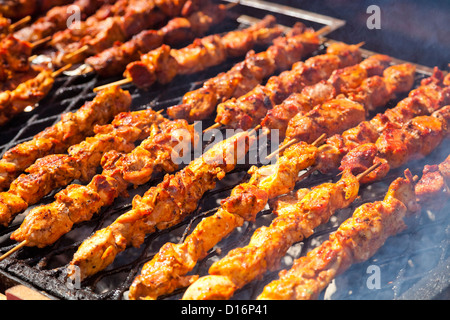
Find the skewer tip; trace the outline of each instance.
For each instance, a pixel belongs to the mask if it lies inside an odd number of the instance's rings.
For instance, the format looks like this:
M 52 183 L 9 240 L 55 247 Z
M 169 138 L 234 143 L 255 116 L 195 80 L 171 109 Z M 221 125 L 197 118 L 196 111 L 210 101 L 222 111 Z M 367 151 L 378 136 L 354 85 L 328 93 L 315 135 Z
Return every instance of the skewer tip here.
M 129 78 L 125 78 L 125 79 L 120 80 L 107 84 L 97 87 L 92 90 L 95 92 L 97 92 L 110 87 L 115 86 L 119 86 L 125 84 L 131 83 L 133 81 Z
M 211 130 L 216 129 L 221 127 L 221 124 L 220 123 L 217 123 L 213 124 L 213 125 L 209 127 L 204 130 L 203 129 L 203 133 L 205 133 Z
M 6 258 L 12 254 L 28 244 L 28 242 L 29 241 L 25 240 L 21 242 L 7 252 L 1 256 L 0 257 L 0 261 L 4 260 Z

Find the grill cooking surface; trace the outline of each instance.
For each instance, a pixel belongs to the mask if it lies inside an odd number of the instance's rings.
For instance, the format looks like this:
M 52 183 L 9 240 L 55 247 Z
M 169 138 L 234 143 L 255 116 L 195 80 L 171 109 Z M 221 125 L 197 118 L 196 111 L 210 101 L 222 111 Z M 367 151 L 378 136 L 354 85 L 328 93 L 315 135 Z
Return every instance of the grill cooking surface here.
M 194 214 L 177 226 L 148 236 L 141 248 L 129 248 L 120 254 L 111 266 L 80 284 L 67 282 L 65 269 L 81 242 L 94 232 L 112 223 L 118 216 L 131 208 L 131 198 L 137 194 L 142 195 L 149 187 L 161 181 L 163 175 L 156 176 L 149 183 L 129 191 L 130 197 L 116 199 L 112 206 L 105 208 L 90 221 L 77 225 L 53 245 L 43 249 L 25 247 L 0 263 L 0 281 L 16 281 L 44 291 L 50 296 L 60 299 L 126 299 L 126 292 L 144 263 L 151 259 L 165 242 L 181 242 L 204 216 L 213 214 L 219 205 L 219 201 L 229 195 L 230 190 L 244 179 L 249 165 L 238 165 L 236 169 L 217 184 L 216 188 L 206 194 Z M 416 298 L 428 299 L 442 297 L 449 286 L 448 267 L 450 259 L 448 249 L 450 228 L 448 213 L 450 205 L 438 211 L 423 209 L 419 216 L 407 219 L 408 229 L 395 237 L 389 238 L 377 254 L 365 262 L 352 267 L 332 283 L 320 298 L 343 299 L 383 299 Z M 11 147 L 26 140 L 57 121 L 61 113 L 75 110 L 95 96 L 92 88 L 118 79 L 101 79 L 92 73 L 78 76 L 65 76 L 58 78 L 52 91 L 33 111 L 22 114 L 3 128 L 0 137 L 0 153 L 2 154 Z M 243 58 L 238 58 L 192 76 L 180 76 L 167 86 L 155 85 L 146 91 L 137 89 L 132 85 L 123 86 L 133 97 L 133 111 L 150 107 L 159 110 L 180 103 L 184 93 L 197 88 L 207 79 L 229 68 Z M 382 199 L 390 182 L 403 173 L 404 167 L 392 171 L 383 181 L 361 188 L 360 197 L 350 208 L 340 211 L 326 224 L 319 227 L 313 236 L 293 246 L 283 260 L 279 270 L 289 268 L 293 261 L 324 241 L 362 203 Z M 254 230 L 263 225 L 269 225 L 274 216 L 269 209 L 260 212 L 255 223 L 246 223 L 235 231 L 197 265 L 192 274 L 206 275 L 210 265 L 225 255 L 230 249 L 247 244 Z M 423 165 L 439 163 L 445 158 L 449 149 L 449 142 L 445 142 L 426 159 L 407 164 L 413 173 L 421 176 Z M 267 274 L 264 279 L 246 286 L 236 293 L 232 299 L 254 299 L 266 284 L 277 277 L 278 271 Z M 17 244 L 8 238 L 24 219 L 22 213 L 9 228 L 0 227 L 0 253 L 4 253 Z M 247 10 L 253 1 L 247 1 L 232 9 L 238 14 L 251 12 L 256 19 L 267 13 L 274 13 L 264 6 Z M 315 174 L 300 183 L 297 187 L 308 187 L 325 182 L 338 180 L 335 176 Z M 219 32 L 246 27 L 245 19 L 235 20 L 230 19 L 211 32 Z M 315 15 L 316 21 L 304 23 L 317 29 L 325 23 L 336 27 L 342 22 L 331 20 L 326 21 Z M 278 22 L 290 27 L 298 17 L 277 14 Z M 180 290 L 161 299 L 180 299 L 184 290 Z M 418 69 L 416 85 L 427 75 L 426 69 Z M 42 200 L 39 204 L 52 202 L 57 190 Z M 205 129 L 213 123 L 214 116 L 202 123 Z M 381 278 L 379 283 L 373 281 L 373 272 L 378 272 Z M 393 107 L 397 101 L 392 101 L 387 107 Z M 315 54 L 324 53 L 323 46 Z

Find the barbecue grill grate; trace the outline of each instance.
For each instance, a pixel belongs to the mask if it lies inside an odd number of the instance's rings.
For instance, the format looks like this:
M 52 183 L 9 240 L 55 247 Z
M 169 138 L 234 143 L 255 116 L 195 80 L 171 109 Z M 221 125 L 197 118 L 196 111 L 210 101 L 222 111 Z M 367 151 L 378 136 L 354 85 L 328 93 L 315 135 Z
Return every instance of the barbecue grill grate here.
M 249 165 L 243 163 L 218 183 L 216 188 L 204 196 L 198 208 L 191 217 L 174 227 L 148 236 L 141 248 L 130 248 L 120 254 L 111 266 L 81 283 L 81 288 L 76 288 L 76 284 L 66 282 L 65 268 L 82 241 L 95 231 L 108 225 L 119 215 L 130 209 L 132 196 L 142 194 L 151 186 L 161 181 L 163 175 L 156 176 L 151 182 L 130 191 L 130 197 L 116 199 L 112 206 L 105 208 L 90 221 L 76 225 L 74 229 L 51 246 L 43 249 L 24 248 L 0 263 L 0 283 L 10 286 L 14 283 L 21 283 L 44 292 L 50 296 L 59 299 L 125 299 L 128 288 L 144 263 L 152 258 L 165 242 L 180 242 L 203 217 L 214 213 L 218 206 L 219 200 L 225 198 L 233 187 L 245 178 Z M 367 262 L 354 266 L 344 274 L 338 277 L 320 298 L 345 299 L 392 299 L 416 296 L 420 298 L 439 298 L 447 293 L 449 277 L 445 272 L 450 260 L 448 251 L 450 227 L 447 207 L 439 211 L 424 210 L 420 216 L 409 218 L 407 230 L 388 240 L 383 248 Z M 91 73 L 77 76 L 58 78 L 52 91 L 33 111 L 21 115 L 3 128 L 0 138 L 0 153 L 25 140 L 59 120 L 59 115 L 64 112 L 73 111 L 95 96 L 91 88 L 117 79 L 101 79 Z M 122 88 L 129 90 L 133 98 L 133 110 L 151 107 L 158 110 L 180 103 L 184 93 L 197 88 L 207 79 L 229 68 L 241 59 L 233 59 L 219 66 L 192 76 L 177 77 L 170 85 L 156 85 L 146 91 L 139 90 L 129 84 Z M 342 210 L 330 219 L 329 223 L 318 228 L 313 236 L 293 246 L 282 262 L 280 269 L 289 267 L 293 260 L 305 254 L 324 240 L 362 203 L 377 200 L 383 197 L 390 182 L 403 173 L 404 167 L 392 172 L 381 182 L 361 188 L 361 197 L 350 208 Z M 218 245 L 191 273 L 205 276 L 210 265 L 233 248 L 247 244 L 254 230 L 263 225 L 268 225 L 274 217 L 270 210 L 263 210 L 254 223 L 246 223 Z M 265 6 L 265 2 L 258 1 L 258 6 L 254 8 L 254 1 L 244 1 L 232 10 L 238 15 L 251 11 L 253 18 L 261 18 L 263 14 L 272 13 L 285 25 L 292 25 L 294 21 L 305 17 L 303 12 L 292 9 L 288 15 L 277 5 Z M 248 285 L 237 292 L 232 299 L 253 299 L 260 293 L 264 285 L 277 277 L 278 271 L 269 273 L 263 280 Z M 424 164 L 440 163 L 449 145 L 448 141 L 426 159 L 409 164 L 414 174 L 420 174 Z M 9 228 L 0 227 L 0 253 L 5 252 L 17 244 L 9 239 L 10 233 L 19 226 L 23 218 L 22 213 Z M 376 289 L 369 289 L 367 283 L 369 266 L 380 267 L 381 287 Z M 314 174 L 298 184 L 300 188 L 338 179 L 333 176 Z M 326 23 L 336 28 L 342 25 L 342 21 L 312 14 L 315 22 L 305 22 L 317 29 Z M 228 20 L 213 32 L 247 27 L 246 22 L 252 19 L 242 17 L 238 20 Z M 416 83 L 429 74 L 427 68 L 418 68 Z M 161 299 L 181 299 L 183 290 L 179 290 Z M 444 283 L 437 287 L 432 284 L 437 275 L 443 275 Z M 56 191 L 43 199 L 41 203 L 52 202 Z M 203 121 L 203 128 L 209 127 L 213 122 L 213 118 Z M 322 46 L 315 54 L 323 53 L 326 46 Z M 395 105 L 395 100 L 388 107 Z

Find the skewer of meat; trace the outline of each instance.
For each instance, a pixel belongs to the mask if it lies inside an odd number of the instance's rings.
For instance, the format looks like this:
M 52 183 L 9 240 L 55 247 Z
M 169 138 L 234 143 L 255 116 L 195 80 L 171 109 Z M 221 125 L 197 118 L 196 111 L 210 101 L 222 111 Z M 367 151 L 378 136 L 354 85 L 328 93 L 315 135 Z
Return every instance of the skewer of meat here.
M 339 109 L 330 101 L 318 106 L 307 112 L 301 111 L 294 116 L 288 123 L 284 144 L 292 143 L 292 141 L 307 141 L 314 138 L 323 133 L 321 129 L 326 124 L 326 134 L 329 136 L 340 133 L 334 128 L 341 128 L 343 122 L 350 122 L 346 127 L 350 128 L 365 120 L 354 121 L 357 116 L 352 110 L 345 109 L 340 112 L 335 112 Z M 359 87 L 359 93 L 363 94 L 364 99 L 360 99 L 360 96 L 351 94 L 346 95 L 353 101 L 357 101 L 367 106 L 367 112 L 376 107 L 383 106 L 396 95 L 403 92 L 407 92 L 411 89 L 414 82 L 415 67 L 410 64 L 401 64 L 385 69 L 383 77 L 368 78 L 371 80 L 365 82 L 363 86 Z M 309 131 L 304 129 L 309 127 Z M 354 125 L 350 125 L 351 121 Z M 366 99 L 370 97 L 370 100 Z
M 348 169 L 357 172 L 363 170 L 365 166 L 370 166 L 374 163 L 380 163 L 380 167 L 364 178 L 363 183 L 370 183 L 385 177 L 390 170 L 397 168 L 412 160 L 423 158 L 436 148 L 443 140 L 449 136 L 450 130 L 450 104 L 434 112 L 429 116 L 419 116 L 412 119 L 402 126 L 393 123 L 389 123 L 374 143 L 370 143 L 362 144 L 353 149 L 343 157 L 339 170 L 344 170 Z
M 50 70 L 44 69 L 35 77 L 19 84 L 14 90 L 8 90 L 0 93 L 0 126 L 3 125 L 9 121 L 14 117 L 24 111 L 26 107 L 35 105 L 49 93 L 53 86 L 56 77 L 72 66 L 70 64 L 54 72 Z
M 184 294 L 183 299 L 229 299 L 235 291 L 251 281 L 264 275 L 266 271 L 277 268 L 280 260 L 293 244 L 311 235 L 314 228 L 327 221 L 337 210 L 348 207 L 358 196 L 361 178 L 372 169 L 360 176 L 356 177 L 349 171 L 345 172 L 337 183 L 324 183 L 313 188 L 306 193 L 302 192 L 302 198 L 299 202 L 298 210 L 290 213 L 279 214 L 268 227 L 261 227 L 255 231 L 247 247 L 233 249 L 223 258 L 212 265 L 209 270 L 210 275 L 200 278 L 191 285 Z
M 23 25 L 27 23 L 31 20 L 31 16 L 27 16 L 13 23 L 12 24 L 10 19 L 1 15 L 0 16 L 0 38 L 6 36 L 7 36 L 23 27 Z
M 76 28 L 69 28 L 59 32 L 53 37 L 52 46 L 58 50 L 60 58 L 55 59 L 63 62 L 66 54 L 71 59 L 76 58 L 77 60 L 70 60 L 72 63 L 82 61 L 86 51 L 97 52 L 102 48 L 107 48 L 112 45 L 116 41 L 124 41 L 142 30 L 160 25 L 168 18 L 172 18 L 181 15 L 186 16 L 197 10 L 210 1 L 204 0 L 183 0 L 179 1 L 167 0 L 156 1 L 136 0 L 120 0 L 110 5 L 106 5 L 99 9 L 95 14 L 78 24 Z
M 31 18 L 32 15 L 34 15 L 47 12 L 49 10 L 53 7 L 63 5 L 72 1 L 68 0 L 17 0 L 15 1 L 2 1 L 0 8 L 0 13 L 5 16 L 12 19 Z
M 146 0 L 127 0 L 127 5 L 124 11 L 118 15 L 114 15 L 97 22 L 91 27 L 86 29 L 86 34 L 80 39 L 76 40 L 69 38 L 70 42 L 68 44 L 64 43 L 55 43 L 56 39 L 52 40 L 52 44 L 57 50 L 54 58 L 55 64 L 77 63 L 82 62 L 86 58 L 109 48 L 117 42 L 122 42 L 127 40 L 142 30 L 156 27 L 164 21 L 166 17 L 158 8 L 155 2 L 150 2 Z
M 231 31 L 222 36 L 216 35 L 207 36 L 203 38 L 195 39 L 193 43 L 181 49 L 171 49 L 170 46 L 164 44 L 160 47 L 141 56 L 141 60 L 128 64 L 123 76 L 126 78 L 119 81 L 95 88 L 94 90 L 98 90 L 106 86 L 113 85 L 118 83 L 122 84 L 132 82 L 137 86 L 141 88 L 146 88 L 157 82 L 164 84 L 170 82 L 176 75 L 189 74 L 195 73 L 221 63 L 228 58 L 243 55 L 256 45 L 270 42 L 281 34 L 281 29 L 275 25 L 275 19 L 271 16 L 266 16 L 264 19 L 246 29 Z
M 8 188 L 11 182 L 21 173 L 38 159 L 47 155 L 56 153 L 56 154 L 65 152 L 67 148 L 82 141 L 88 136 L 94 135 L 94 125 L 103 125 L 110 122 L 117 113 L 127 111 L 131 104 L 131 97 L 128 92 L 124 91 L 117 87 L 112 87 L 98 93 L 92 101 L 87 102 L 75 112 L 69 112 L 62 115 L 61 120 L 36 135 L 30 140 L 17 145 L 5 152 L 0 162 L 0 190 Z
M 93 67 L 94 71 L 104 77 L 118 75 L 123 73 L 128 63 L 139 60 L 141 52 L 148 52 L 160 46 L 164 43 L 171 46 L 186 41 L 192 41 L 196 37 L 203 36 L 213 24 L 218 24 L 225 18 L 227 7 L 224 5 L 208 5 L 200 11 L 194 12 L 188 17 L 176 17 L 170 20 L 165 26 L 158 30 L 145 30 L 135 35 L 128 41 L 123 43 L 117 44 L 101 52 L 86 59 L 84 62 Z
M 39 159 L 31 166 L 26 169 L 27 174 L 22 174 L 12 182 L 8 191 L 0 193 L 0 223 L 7 226 L 17 214 L 25 209 L 30 205 L 36 203 L 44 196 L 56 188 L 65 186 L 75 179 L 83 181 L 90 181 L 94 175 L 104 153 L 111 150 L 115 150 L 123 152 L 129 152 L 134 149 L 134 142 L 147 137 L 151 132 L 153 124 L 157 124 L 167 120 L 151 109 L 139 111 L 119 113 L 114 119 L 111 124 L 94 127 L 95 136 L 86 138 L 83 142 L 71 146 L 68 150 L 68 154 L 54 154 Z
M 341 43 L 336 43 L 329 47 L 326 54 L 314 56 L 305 61 L 294 64 L 291 70 L 282 72 L 280 75 L 271 77 L 265 85 L 258 85 L 253 90 L 242 96 L 236 99 L 230 99 L 220 104 L 217 108 L 217 115 L 215 119 L 216 125 L 211 127 L 221 126 L 227 128 L 234 128 L 247 129 L 258 125 L 268 110 L 284 101 L 289 95 L 300 91 L 306 86 L 312 85 L 322 80 L 326 79 L 336 70 L 344 67 L 353 65 L 360 62 L 361 56 L 359 49 L 360 45 L 349 45 Z
M 374 254 L 383 245 L 387 238 L 398 233 L 406 228 L 404 221 L 405 216 L 418 210 L 414 188 L 414 182 L 411 173 L 407 170 L 404 178 L 398 178 L 392 182 L 383 201 L 379 201 L 364 204 L 355 210 L 352 217 L 342 223 L 336 232 L 331 235 L 329 239 L 303 257 L 295 261 L 291 269 L 280 272 L 280 278 L 269 283 L 257 299 L 314 299 L 329 283 L 335 277 L 349 268 L 352 264 L 365 261 Z
M 261 123 L 262 127 L 267 131 L 278 130 L 280 141 L 285 138 L 286 132 L 289 126 L 289 121 L 297 115 L 306 113 L 311 110 L 316 106 L 340 95 L 349 96 L 349 94 L 357 90 L 366 99 L 351 99 L 364 105 L 368 112 L 372 111 L 380 106 L 384 105 L 386 101 L 393 97 L 394 93 L 406 91 L 410 86 L 413 81 L 414 66 L 406 64 L 389 67 L 392 59 L 384 55 L 373 55 L 362 61 L 361 63 L 353 65 L 334 71 L 327 80 L 323 80 L 313 85 L 304 87 L 301 92 L 292 94 L 287 100 L 269 110 Z M 399 78 L 408 83 L 404 88 L 393 88 L 390 82 L 399 84 Z M 355 97 L 354 93 L 351 97 Z
M 311 30 L 306 30 L 302 24 L 297 23 L 286 36 L 281 36 L 275 39 L 270 47 L 265 51 L 255 54 L 253 50 L 247 53 L 245 60 L 233 66 L 229 71 L 222 73 L 206 81 L 201 88 L 189 92 L 183 96 L 182 104 L 170 107 L 166 110 L 170 117 L 179 119 L 180 118 L 188 119 L 190 121 L 202 120 L 210 116 L 214 111 L 219 103 L 223 102 L 231 98 L 237 98 L 245 94 L 251 90 L 265 79 L 276 71 L 282 71 L 290 68 L 303 57 L 310 54 L 319 47 L 319 32 L 314 32 Z
M 120 153 L 114 150 L 106 154 L 102 160 L 103 172 L 97 175 L 86 185 L 72 184 L 55 195 L 56 200 L 52 203 L 36 207 L 31 210 L 20 227 L 11 235 L 11 239 L 21 242 L 26 241 L 26 246 L 36 246 L 41 248 L 52 244 L 71 229 L 74 224 L 91 219 L 93 215 L 99 212 L 101 207 L 109 205 L 121 194 L 125 192 L 130 185 L 138 185 L 143 184 L 151 178 L 153 172 L 162 171 L 169 173 L 175 171 L 178 167 L 177 149 L 186 151 L 192 149 L 199 140 L 193 127 L 184 120 L 162 122 L 153 128 L 154 132 L 129 154 Z M 182 132 L 183 139 L 181 142 L 173 137 Z
M 99 0 L 77 0 L 71 4 L 61 6 L 57 6 L 49 10 L 46 15 L 38 19 L 31 25 L 15 32 L 14 35 L 19 39 L 31 42 L 37 41 L 52 35 L 56 32 L 67 28 L 67 23 L 73 12 L 70 8 L 72 5 L 77 6 L 81 15 L 82 20 L 94 13 L 99 8 L 104 4 L 111 1 Z
M 99 230 L 81 244 L 68 267 L 68 275 L 72 277 L 79 276 L 83 279 L 105 268 L 114 261 L 116 255 L 125 250 L 127 246 L 132 245 L 136 247 L 142 244 L 146 235 L 152 233 L 157 229 L 161 230 L 177 224 L 196 209 L 198 202 L 207 190 L 213 189 L 217 181 L 222 179 L 228 172 L 234 169 L 236 164 L 247 152 L 254 140 L 253 131 L 238 133 L 231 137 L 216 144 L 205 152 L 202 156 L 194 160 L 186 167 L 174 174 L 165 176 L 164 180 L 156 186 L 151 188 L 142 196 L 134 196 L 132 210 L 123 214 L 107 227 Z
M 344 156 L 357 147 L 364 144 L 371 143 L 375 143 L 386 126 L 393 124 L 403 125 L 415 117 L 423 115 L 430 115 L 435 111 L 450 103 L 450 86 L 445 83 L 445 79 L 443 74 L 440 70 L 436 68 L 431 76 L 421 81 L 420 86 L 409 93 L 408 97 L 400 101 L 395 107 L 377 115 L 369 121 L 364 121 L 357 126 L 349 129 L 340 135 L 335 135 L 327 139 L 326 143 L 319 148 L 315 168 L 323 173 L 329 173 L 338 169 Z
M 391 184 L 383 201 L 365 204 L 356 209 L 351 218 L 345 221 L 329 239 L 303 257 L 296 260 L 291 269 L 280 272 L 280 278 L 266 285 L 258 299 L 316 299 L 322 290 L 338 275 L 343 273 L 353 264 L 362 262 L 373 256 L 384 243 L 388 237 L 395 235 L 406 227 L 403 221 L 405 216 L 419 211 L 415 201 L 421 206 L 425 205 L 430 206 L 443 205 L 449 200 L 450 171 L 450 155 L 438 165 L 425 166 L 422 177 L 415 186 L 409 170 L 404 171 L 406 179 L 398 178 Z

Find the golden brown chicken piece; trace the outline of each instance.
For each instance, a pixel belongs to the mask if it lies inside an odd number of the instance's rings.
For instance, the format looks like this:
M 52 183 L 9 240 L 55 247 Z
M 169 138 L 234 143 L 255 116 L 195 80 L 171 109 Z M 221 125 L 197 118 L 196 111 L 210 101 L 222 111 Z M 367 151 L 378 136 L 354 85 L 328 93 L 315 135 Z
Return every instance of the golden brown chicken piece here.
M 53 243 L 72 228 L 74 224 L 89 220 L 104 206 L 109 205 L 132 184 L 143 184 L 151 178 L 153 172 L 158 171 L 172 172 L 178 168 L 177 164 L 173 162 L 176 158 L 174 148 L 185 151 L 195 146 L 197 139 L 193 126 L 183 120 L 174 120 L 152 125 L 153 129 L 149 137 L 130 153 L 124 154 L 114 150 L 105 154 L 102 160 L 103 172 L 97 175 L 86 185 L 72 184 L 55 195 L 56 201 L 33 208 L 27 216 L 21 226 L 11 235 L 11 239 L 21 242 L 27 240 L 27 246 L 44 247 Z M 183 131 L 183 138 L 181 142 L 174 138 L 178 131 Z
M 379 167 L 363 178 L 362 183 L 369 183 L 383 178 L 392 169 L 397 168 L 411 160 L 423 158 L 438 146 L 449 134 L 450 126 L 450 104 L 436 111 L 430 116 L 419 116 L 412 119 L 402 126 L 391 124 L 384 129 L 375 143 L 368 143 L 358 146 L 345 155 L 341 162 L 340 170 L 351 170 L 355 175 L 376 163 L 382 163 Z
M 351 204 L 358 197 L 359 185 L 358 179 L 349 172 L 345 172 L 337 183 L 326 183 L 315 187 L 299 201 L 291 206 L 291 210 L 284 209 L 282 215 L 278 215 L 268 227 L 262 227 L 256 230 L 247 246 L 231 250 L 226 256 L 212 265 L 209 270 L 210 276 L 206 276 L 199 279 L 190 286 L 184 294 L 183 299 L 207 299 L 214 298 L 229 299 L 236 290 L 265 274 L 269 270 L 273 270 L 277 268 L 281 259 L 293 244 L 311 235 L 317 226 L 328 221 L 330 217 L 339 209 L 344 208 Z M 219 287 L 215 286 L 220 283 Z
M 192 270 L 197 261 L 205 257 L 209 251 L 221 240 L 246 221 L 254 221 L 257 213 L 265 207 L 268 200 L 293 189 L 300 171 L 310 166 L 315 157 L 316 147 L 303 143 L 299 143 L 292 146 L 278 159 L 276 164 L 260 167 L 253 166 L 249 171 L 251 177 L 249 181 L 238 185 L 231 191 L 231 195 L 221 202 L 221 208 L 213 215 L 203 219 L 182 244 L 166 243 L 153 259 L 145 264 L 139 277 L 137 277 L 130 288 L 129 299 L 156 299 L 159 295 L 167 294 L 180 287 L 184 287 L 191 283 L 197 276 L 185 276 L 188 272 Z
M 352 127 L 365 120 L 366 111 L 363 105 L 348 99 L 333 99 L 316 106 L 305 114 L 299 113 L 290 120 L 286 133 L 285 143 L 295 138 L 298 141 L 312 142 L 324 133 L 329 136 L 342 132 L 346 128 Z
M 327 142 L 319 148 L 318 157 L 316 161 L 317 168 L 325 174 L 338 169 L 342 159 L 349 151 L 362 144 L 371 143 L 375 143 L 380 134 L 389 123 L 404 124 L 416 116 L 424 115 L 428 115 L 447 104 L 450 103 L 450 88 L 443 85 L 444 76 L 440 70 L 436 69 L 431 77 L 424 79 L 419 87 L 411 91 L 406 98 L 401 100 L 395 107 L 377 115 L 369 121 L 362 122 L 356 126 L 345 131 L 340 135 L 335 135 L 327 139 Z
M 251 51 L 247 53 L 245 60 L 235 65 L 227 72 L 221 73 L 217 76 L 206 81 L 201 88 L 189 92 L 183 96 L 182 104 L 168 108 L 168 114 L 173 118 L 184 118 L 190 121 L 200 120 L 204 119 L 212 114 L 218 104 L 232 98 L 237 98 L 248 92 L 277 70 L 282 71 L 289 68 L 303 57 L 313 52 L 319 46 L 319 40 L 312 30 L 305 30 L 304 26 L 298 23 L 294 26 L 289 34 L 276 38 L 271 46 L 265 51 L 258 53 Z
M 337 43 L 327 47 L 327 54 L 315 56 L 308 59 L 304 62 L 298 62 L 294 64 L 291 70 L 282 72 L 280 75 L 271 77 L 265 86 L 259 85 L 246 94 L 236 99 L 231 99 L 218 105 L 215 122 L 231 128 L 240 128 L 245 130 L 256 126 L 266 115 L 268 110 L 281 103 L 291 94 L 300 92 L 306 86 L 312 85 L 328 78 L 335 70 L 358 63 L 361 59 L 360 53 L 357 46 Z
M 128 110 L 131 104 L 131 97 L 128 92 L 114 86 L 101 91 L 96 96 L 92 101 L 87 102 L 74 113 L 70 112 L 62 115 L 61 120 L 36 135 L 30 140 L 22 143 L 12 148 L 5 153 L 0 161 L 0 190 L 8 188 L 11 182 L 37 159 L 53 153 L 62 153 L 66 151 L 69 146 L 80 142 L 94 133 L 93 129 L 95 125 L 102 125 L 111 121 L 115 115 Z
M 208 150 L 200 157 L 194 160 L 186 167 L 174 174 L 165 176 L 164 180 L 156 186 L 151 188 L 142 196 L 134 196 L 132 209 L 119 217 L 109 226 L 98 231 L 80 245 L 69 266 L 69 276 L 74 276 L 77 272 L 77 268 L 82 279 L 102 270 L 114 261 L 117 254 L 125 250 L 127 246 L 132 245 L 136 247 L 142 244 L 146 235 L 155 231 L 167 228 L 178 223 L 197 208 L 198 202 L 206 191 L 214 188 L 217 180 L 221 180 L 225 174 L 234 168 L 240 158 L 244 157 L 253 141 L 253 137 L 247 132 L 242 132 L 218 143 Z
M 263 127 L 271 130 L 278 129 L 280 138 L 283 139 L 290 119 L 301 112 L 305 113 L 309 111 L 314 107 L 336 97 L 338 94 L 345 94 L 363 85 L 366 79 L 382 75 L 384 70 L 388 67 L 391 61 L 390 57 L 383 55 L 374 55 L 364 60 L 358 64 L 335 70 L 327 80 L 323 80 L 313 85 L 304 87 L 301 92 L 292 94 L 282 103 L 269 110 L 261 123 Z
M 436 208 L 440 209 L 447 201 L 450 195 L 450 154 L 445 160 L 438 165 L 425 165 L 423 172 L 422 177 L 415 186 L 415 191 L 417 198 L 420 203 L 426 203 L 428 207 Z
M 141 56 L 141 60 L 128 64 L 124 73 L 124 77 L 132 80 L 135 85 L 139 87 L 144 88 L 151 86 L 155 81 L 162 83 L 168 83 L 178 74 L 191 74 L 221 63 L 228 58 L 244 55 L 253 47 L 258 44 L 264 44 L 272 40 L 281 34 L 281 28 L 275 26 L 275 20 L 273 16 L 268 16 L 249 28 L 242 30 L 232 31 L 222 36 L 216 35 L 212 35 L 201 38 L 195 39 L 193 43 L 181 49 L 172 49 L 167 45 L 162 45 L 161 47 Z
M 135 148 L 134 142 L 149 136 L 152 124 L 168 121 L 152 109 L 118 114 L 111 124 L 95 127 L 96 135 L 76 145 L 70 147 L 67 154 L 50 155 L 40 159 L 26 170 L 27 174 L 20 175 L 16 180 L 12 182 L 8 191 L 0 193 L 0 224 L 8 225 L 17 214 L 29 205 L 37 202 L 44 196 L 56 188 L 65 186 L 73 180 L 90 181 L 95 174 L 104 153 L 110 150 L 129 152 Z M 17 207 L 17 196 L 22 199 L 21 205 Z M 12 196 L 15 201 L 9 201 Z

